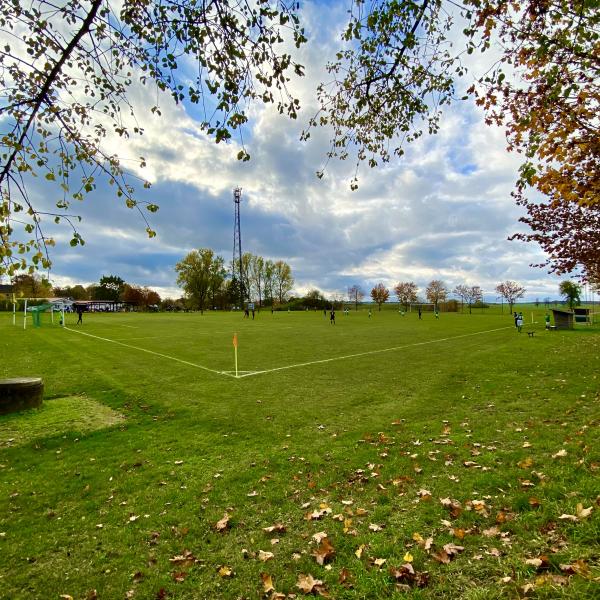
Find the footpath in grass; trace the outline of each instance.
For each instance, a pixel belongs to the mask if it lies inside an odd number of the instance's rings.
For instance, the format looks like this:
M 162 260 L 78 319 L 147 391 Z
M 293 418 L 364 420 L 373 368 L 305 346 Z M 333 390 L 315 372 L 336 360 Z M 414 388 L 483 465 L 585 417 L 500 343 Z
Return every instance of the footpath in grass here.
M 243 323 L 237 315 L 85 315 L 84 331 L 220 370 L 232 363 L 231 329 L 238 330 L 241 349 L 254 370 L 403 345 L 402 349 L 237 379 L 203 371 L 127 347 L 60 330 L 2 330 L 0 376 L 39 375 L 45 378 L 47 399 L 41 412 L 0 418 L 0 598 L 268 598 L 273 600 L 319 596 L 334 598 L 595 598 L 600 580 L 600 520 L 598 513 L 600 337 L 596 328 L 550 333 L 534 323 L 535 337 L 516 334 L 507 315 L 445 315 L 438 321 L 394 314 L 340 316 L 334 329 L 320 315 L 291 313 Z M 48 410 L 55 416 L 63 398 L 77 396 L 106 409 L 106 415 L 124 415 L 100 428 L 81 426 L 74 404 L 64 406 L 64 420 L 52 421 L 53 432 L 31 424 Z M 18 446 L 3 439 L 17 429 L 31 436 Z M 457 338 L 480 330 L 491 333 Z

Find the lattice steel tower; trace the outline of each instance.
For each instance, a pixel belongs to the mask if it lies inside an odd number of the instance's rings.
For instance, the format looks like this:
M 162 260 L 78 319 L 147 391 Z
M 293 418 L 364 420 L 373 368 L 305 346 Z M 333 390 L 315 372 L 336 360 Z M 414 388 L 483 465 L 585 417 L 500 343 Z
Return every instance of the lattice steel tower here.
M 240 214 L 240 206 L 242 189 L 238 187 L 234 189 L 233 195 L 234 199 L 235 214 L 234 219 L 234 233 L 233 256 L 233 275 L 238 278 L 239 283 L 240 303 L 240 307 L 243 308 L 246 297 L 242 258 L 241 237 Z

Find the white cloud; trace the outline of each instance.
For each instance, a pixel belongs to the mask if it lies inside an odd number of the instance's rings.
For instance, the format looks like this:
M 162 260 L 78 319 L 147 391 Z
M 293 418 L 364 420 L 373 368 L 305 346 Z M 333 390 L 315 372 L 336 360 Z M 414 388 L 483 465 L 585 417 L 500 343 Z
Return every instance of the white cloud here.
M 329 293 L 344 292 L 349 283 L 369 285 L 381 280 L 390 286 L 400 280 L 415 280 L 422 286 L 432 278 L 441 278 L 452 286 L 464 282 L 490 290 L 503 279 L 517 279 L 536 295 L 556 295 L 557 280 L 527 265 L 544 260 L 537 248 L 507 241 L 507 236 L 518 229 L 519 211 L 511 197 L 520 157 L 506 153 L 502 130 L 485 126 L 480 111 L 466 102 L 447 109 L 439 135 L 420 139 L 407 149 L 406 156 L 376 169 L 360 168 L 358 192 L 350 191 L 348 183 L 354 173 L 354 164 L 330 162 L 323 181 L 314 175 L 324 164 L 329 132 L 317 129 L 307 143 L 298 142 L 301 131 L 316 109 L 315 86 L 325 76 L 324 63 L 334 53 L 345 14 L 345 3 L 329 6 L 307 3 L 303 9 L 309 34 L 316 37 L 301 50 L 299 62 L 306 64 L 307 77 L 292 84 L 304 104 L 299 121 L 290 121 L 270 107 L 253 106 L 246 135 L 252 159 L 248 164 L 236 161 L 239 141 L 217 145 L 205 136 L 184 106 L 174 106 L 168 98 L 161 99 L 162 118 L 151 115 L 147 109 L 156 101 L 155 92 L 141 86 L 132 89 L 132 99 L 145 134 L 127 141 L 113 136 L 106 144 L 132 164 L 139 155 L 147 158 L 148 168 L 135 172 L 151 180 L 155 188 L 138 196 L 161 204 L 159 213 L 149 217 L 159 236 L 157 240 L 146 240 L 142 226 L 125 209 L 109 206 L 108 190 L 100 190 L 83 207 L 85 248 L 59 252 L 56 262 L 56 280 L 96 280 L 104 273 L 113 272 L 132 282 L 162 289 L 174 296 L 175 273 L 172 267 L 191 247 L 210 246 L 230 260 L 233 232 L 233 187 L 243 187 L 242 223 L 244 250 L 290 261 L 299 292 L 315 287 Z

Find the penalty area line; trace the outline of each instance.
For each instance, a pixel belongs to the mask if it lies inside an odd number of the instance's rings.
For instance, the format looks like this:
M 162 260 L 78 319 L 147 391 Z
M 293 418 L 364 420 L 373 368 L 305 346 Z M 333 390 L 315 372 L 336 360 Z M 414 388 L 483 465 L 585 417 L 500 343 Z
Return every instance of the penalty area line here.
M 244 374 L 240 373 L 237 378 L 243 378 L 285 370 L 307 366 L 332 362 L 388 352 L 443 342 L 495 332 L 512 328 L 512 326 L 493 329 L 443 338 L 421 342 L 412 343 L 393 347 L 363 352 L 300 363 L 279 367 L 251 372 Z
M 103 341 L 113 343 L 128 348 L 136 350 L 170 360 L 196 368 L 220 375 L 236 378 L 235 375 L 230 374 L 229 372 L 216 370 L 194 363 L 181 359 L 147 349 L 124 343 L 123 342 L 95 335 L 76 329 L 72 329 L 68 327 L 64 327 L 66 330 Z

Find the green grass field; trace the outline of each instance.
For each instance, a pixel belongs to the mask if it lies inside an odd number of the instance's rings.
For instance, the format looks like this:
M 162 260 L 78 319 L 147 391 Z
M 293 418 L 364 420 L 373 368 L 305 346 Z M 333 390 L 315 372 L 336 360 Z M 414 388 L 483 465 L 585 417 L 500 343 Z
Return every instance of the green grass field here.
M 236 313 L 178 314 L 85 314 L 82 327 L 69 315 L 66 329 L 13 327 L 10 314 L 0 313 L 0 377 L 42 376 L 46 384 L 43 409 L 0 417 L 0 599 L 155 599 L 278 599 L 322 595 L 333 599 L 434 598 L 595 598 L 600 588 L 600 448 L 599 437 L 600 327 L 579 325 L 575 331 L 545 332 L 542 309 L 524 308 L 526 325 L 519 335 L 507 310 L 489 309 L 472 314 L 400 315 L 396 311 L 338 313 L 335 328 L 321 312 L 260 313 L 253 322 Z M 239 339 L 239 377 L 235 378 L 233 332 Z

